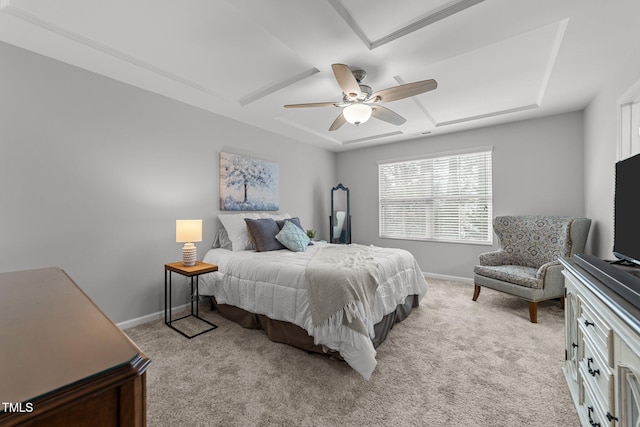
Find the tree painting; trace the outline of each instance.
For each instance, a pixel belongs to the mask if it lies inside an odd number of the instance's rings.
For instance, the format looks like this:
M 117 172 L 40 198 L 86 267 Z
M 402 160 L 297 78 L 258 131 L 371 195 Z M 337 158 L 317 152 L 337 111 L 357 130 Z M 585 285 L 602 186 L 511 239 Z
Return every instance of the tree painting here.
M 254 211 L 259 210 L 270 211 L 279 210 L 279 197 L 278 186 L 279 176 L 277 163 L 235 154 L 220 152 L 220 209 L 228 211 Z

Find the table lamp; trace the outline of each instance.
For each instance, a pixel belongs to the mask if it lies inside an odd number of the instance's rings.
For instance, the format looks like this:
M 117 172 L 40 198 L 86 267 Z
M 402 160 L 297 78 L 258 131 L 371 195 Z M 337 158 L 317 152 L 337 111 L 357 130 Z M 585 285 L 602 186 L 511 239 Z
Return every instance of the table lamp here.
M 182 250 L 183 259 L 182 261 L 184 266 L 195 266 L 197 249 L 193 242 L 198 242 L 202 241 L 202 220 L 176 220 L 176 242 L 185 243 Z

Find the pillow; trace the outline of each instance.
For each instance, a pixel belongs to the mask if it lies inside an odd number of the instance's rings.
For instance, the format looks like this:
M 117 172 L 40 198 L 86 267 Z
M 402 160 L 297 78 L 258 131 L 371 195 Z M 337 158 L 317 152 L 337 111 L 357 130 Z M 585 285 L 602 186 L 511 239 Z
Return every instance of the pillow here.
M 291 222 L 295 225 L 299 227 L 302 231 L 306 232 L 302 226 L 298 217 L 291 217 L 293 218 L 288 218 L 280 220 L 276 220 L 276 224 L 277 223 L 279 228 L 282 229 L 286 221 L 290 221 Z M 308 244 L 309 246 L 313 246 L 313 242 L 310 240 Z
M 261 252 L 284 249 L 284 246 L 274 237 L 281 231 L 273 218 L 263 218 L 257 219 L 245 218 L 246 226 L 249 235 L 252 239 L 256 251 Z
M 279 229 L 282 229 L 286 221 L 289 221 L 293 223 L 293 224 L 297 226 L 304 231 L 303 227 L 302 226 L 298 217 L 291 217 L 293 218 L 288 218 L 277 220 L 276 219 L 277 226 L 278 224 Z
M 230 250 L 232 250 L 232 243 L 225 228 L 224 227 L 220 227 L 217 232 L 213 243 L 211 248 L 220 248 Z
M 218 217 L 226 231 L 231 242 L 232 247 L 232 251 L 250 250 L 254 248 L 250 237 L 248 233 L 246 224 L 244 220 L 246 218 L 259 218 L 259 214 L 255 213 L 246 213 L 244 214 L 220 214 Z
M 295 252 L 304 252 L 310 241 L 310 240 L 306 233 L 302 228 L 298 226 L 292 221 L 286 220 L 280 232 L 274 237 L 288 249 Z
M 283 220 L 291 217 L 291 215 L 287 213 L 269 213 L 263 212 L 259 214 L 259 218 L 271 218 L 277 221 L 278 220 Z
M 291 215 L 285 213 L 281 214 L 273 214 L 261 212 L 249 212 L 247 213 L 219 214 L 218 217 L 226 231 L 231 242 L 232 248 L 230 249 L 234 251 L 253 250 L 254 248 L 252 240 L 248 233 L 247 226 L 244 220 L 246 218 L 250 218 L 254 219 L 263 218 L 282 219 L 290 217 Z

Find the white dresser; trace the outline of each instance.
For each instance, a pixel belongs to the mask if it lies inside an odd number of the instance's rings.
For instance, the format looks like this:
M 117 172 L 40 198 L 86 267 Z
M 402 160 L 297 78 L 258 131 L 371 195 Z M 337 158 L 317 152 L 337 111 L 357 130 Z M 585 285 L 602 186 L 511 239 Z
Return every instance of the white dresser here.
M 582 256 L 582 259 L 560 260 L 564 267 L 565 285 L 565 365 L 563 370 L 580 419 L 583 426 L 629 426 L 640 427 L 640 311 L 619 293 L 621 284 L 625 287 L 624 291 L 640 290 L 640 280 L 621 269 L 589 256 Z

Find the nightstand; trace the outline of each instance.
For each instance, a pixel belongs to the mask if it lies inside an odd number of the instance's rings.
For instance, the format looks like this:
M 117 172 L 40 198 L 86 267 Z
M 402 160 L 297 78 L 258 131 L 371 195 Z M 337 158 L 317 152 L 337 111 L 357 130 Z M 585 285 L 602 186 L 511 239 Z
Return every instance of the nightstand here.
M 182 262 L 177 262 L 165 264 L 165 324 L 189 339 L 197 336 L 217 328 L 216 325 L 199 316 L 199 292 L 198 288 L 199 276 L 202 274 L 213 272 L 218 270 L 218 266 L 197 261 L 194 266 L 184 266 Z M 191 308 L 190 313 L 177 319 L 172 319 L 172 273 L 180 274 L 191 279 L 190 285 L 191 289 L 190 297 Z M 176 328 L 172 323 L 189 317 L 193 317 L 209 325 L 206 330 L 190 335 Z M 195 279 L 195 295 L 194 292 L 194 277 Z M 195 314 L 194 311 L 194 299 L 195 301 Z

